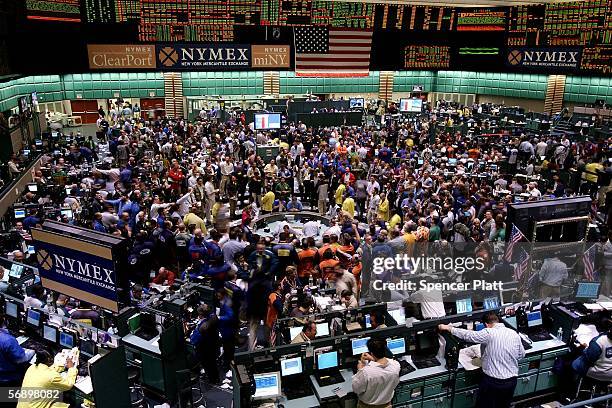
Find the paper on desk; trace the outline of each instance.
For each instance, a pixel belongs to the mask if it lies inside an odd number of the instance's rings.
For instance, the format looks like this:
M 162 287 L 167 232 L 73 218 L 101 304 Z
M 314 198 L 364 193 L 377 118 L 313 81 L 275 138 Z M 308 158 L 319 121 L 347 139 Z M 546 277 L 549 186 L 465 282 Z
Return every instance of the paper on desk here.
M 602 307 L 607 310 L 612 310 L 612 302 L 605 302 L 601 301 L 603 302 L 598 302 L 598 304 Z
M 481 352 L 480 345 L 478 344 L 460 350 L 459 355 L 459 361 L 466 371 L 477 370 L 475 369 L 481 368 L 482 363 L 481 360 Z
M 83 377 L 75 382 L 75 387 L 79 390 L 85 394 L 90 395 L 93 391 L 93 387 L 90 375 L 85 377 Z
M 150 286 L 151 289 L 155 289 L 161 293 L 162 293 L 169 289 L 169 286 L 160 285 L 153 283 L 151 283 Z
M 593 338 L 599 334 L 595 325 L 587 324 L 580 324 L 574 332 L 576 336 L 576 339 L 579 343 L 588 345 Z
M 587 310 L 594 311 L 599 311 L 603 310 L 603 308 L 600 304 L 596 303 L 583 303 L 583 305 Z

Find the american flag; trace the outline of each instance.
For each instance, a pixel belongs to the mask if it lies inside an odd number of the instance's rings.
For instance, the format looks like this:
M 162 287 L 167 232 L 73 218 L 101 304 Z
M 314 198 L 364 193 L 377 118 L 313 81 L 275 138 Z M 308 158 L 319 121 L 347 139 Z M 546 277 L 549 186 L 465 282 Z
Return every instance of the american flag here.
M 526 238 L 522 232 L 513 224 L 510 238 L 507 244 L 504 256 L 504 259 L 509 262 L 511 262 L 513 256 L 514 246 L 519 242 Z
M 595 281 L 595 255 L 597 251 L 597 247 L 594 243 L 583 255 L 584 273 L 585 278 L 590 281 Z
M 514 277 L 516 281 L 519 281 L 523 275 L 527 270 L 529 266 L 530 258 L 529 254 L 523 249 L 521 249 L 521 253 L 518 264 L 516 266 L 514 272 Z
M 367 76 L 369 72 L 370 55 L 372 40 L 372 31 L 363 29 L 345 29 L 321 27 L 295 27 L 294 32 L 296 50 L 295 55 L 295 66 L 296 76 L 328 77 Z

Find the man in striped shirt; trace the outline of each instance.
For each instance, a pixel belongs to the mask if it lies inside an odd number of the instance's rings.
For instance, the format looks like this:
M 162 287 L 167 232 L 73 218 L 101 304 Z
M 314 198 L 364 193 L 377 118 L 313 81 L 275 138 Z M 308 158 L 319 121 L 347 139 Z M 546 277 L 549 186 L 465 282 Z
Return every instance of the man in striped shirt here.
M 487 327 L 479 331 L 465 330 L 442 324 L 438 326 L 440 331 L 447 331 L 464 341 L 481 344 L 482 352 L 482 369 L 483 373 L 478 394 L 477 408 L 497 408 L 510 407 L 516 385 L 519 370 L 518 361 L 525 356 L 525 351 L 518 333 L 504 326 L 493 311 L 485 315 L 483 321 Z

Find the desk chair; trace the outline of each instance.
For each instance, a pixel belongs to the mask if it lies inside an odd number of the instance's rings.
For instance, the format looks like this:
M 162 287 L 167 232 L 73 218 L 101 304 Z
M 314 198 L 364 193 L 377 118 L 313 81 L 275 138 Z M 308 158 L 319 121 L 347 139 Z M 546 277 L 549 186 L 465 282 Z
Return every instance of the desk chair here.
M 127 373 L 128 371 L 128 382 L 130 393 L 130 399 L 131 407 L 141 408 L 145 406 L 144 401 L 144 392 L 142 387 L 139 383 L 140 375 L 140 368 L 132 366 L 128 366 Z
M 198 407 L 207 407 L 207 402 L 205 398 L 205 387 L 203 387 L 200 375 L 200 365 L 198 364 L 190 369 L 178 370 L 176 373 L 177 382 L 179 385 L 178 399 L 179 407 L 188 407 L 187 402 L 189 402 L 191 408 Z M 194 399 L 194 391 L 196 395 L 196 399 Z

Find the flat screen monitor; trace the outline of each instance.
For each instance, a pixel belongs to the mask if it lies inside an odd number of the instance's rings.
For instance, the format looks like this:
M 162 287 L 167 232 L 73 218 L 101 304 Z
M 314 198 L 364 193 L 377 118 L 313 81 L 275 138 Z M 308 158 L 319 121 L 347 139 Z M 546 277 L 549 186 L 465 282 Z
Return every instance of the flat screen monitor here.
M 416 98 L 412 98 L 410 99 L 400 99 L 400 112 L 405 112 L 420 113 L 422 110 L 423 101 L 420 99 Z
M 361 108 L 365 107 L 364 106 L 364 99 L 362 98 L 350 98 L 349 101 L 349 105 L 350 109 Z
M 449 158 L 448 161 L 449 166 L 455 166 L 457 163 L 457 158 Z
M 58 330 L 56 327 L 48 325 L 43 325 L 43 338 L 48 341 L 53 343 L 57 343 L 58 339 Z
M 405 354 L 406 350 L 405 339 L 403 338 L 398 338 L 394 339 L 387 339 L 387 346 L 390 351 L 393 355 L 398 355 Z
M 6 315 L 11 317 L 13 318 L 17 318 L 18 316 L 18 304 L 10 301 L 6 301 L 5 304 L 5 311 Z
M 463 313 L 467 313 L 472 312 L 472 303 L 470 298 L 466 298 L 464 299 L 460 299 L 456 300 L 456 306 L 457 312 L 458 314 Z
M 413 85 L 412 90 L 412 92 L 423 92 L 424 88 L 424 86 L 422 85 Z
M 416 340 L 417 350 L 429 354 L 433 351 L 438 350 L 439 346 L 438 338 L 436 333 L 432 331 L 428 331 L 424 332 L 416 333 Z
M 26 214 L 26 213 L 25 209 L 14 209 L 14 218 L 17 219 L 21 219 L 25 218 Z
M 281 125 L 281 113 L 264 113 L 262 114 L 254 114 L 254 128 L 257 130 L 280 129 Z
M 367 343 L 370 338 L 371 337 L 367 337 L 363 338 L 351 339 L 352 355 L 355 356 L 368 352 L 368 350 Z
M 575 295 L 576 300 L 590 300 L 597 299 L 599 296 L 601 284 L 600 282 L 585 281 L 581 281 L 576 284 Z
M 20 278 L 23 272 L 24 268 L 24 266 L 19 264 L 12 264 L 11 267 L 9 274 L 10 277 L 17 278 L 17 279 Z
M 38 192 L 38 188 L 37 184 L 28 184 L 27 187 L 28 191 L 34 193 Z
M 72 209 L 61 209 L 60 212 L 62 217 L 65 216 L 69 219 L 71 220 L 73 217 L 73 213 Z
M 542 320 L 542 316 L 540 311 L 536 311 L 528 313 L 527 314 L 527 321 L 528 327 L 536 327 L 542 325 L 543 321 Z
M 29 156 L 30 152 L 30 150 L 28 149 L 24 149 L 23 151 L 23 155 L 25 156 Z
M 39 139 L 36 139 L 35 141 L 35 145 L 37 146 L 41 146 L 43 145 L 43 141 Z
M 321 353 L 317 355 L 317 366 L 318 370 L 322 370 L 334 368 L 338 366 L 338 351 L 329 351 L 331 352 Z
M 365 327 L 367 328 L 371 328 L 371 318 L 370 314 L 366 314 L 365 317 Z
M 289 330 L 290 334 L 290 338 L 291 340 L 295 339 L 302 330 L 302 327 L 298 327 L 290 327 Z
M 329 326 L 327 322 L 323 322 L 321 323 L 316 323 L 317 333 L 316 332 L 316 337 L 318 337 L 329 336 L 330 334 L 329 330 Z
M 32 245 L 28 245 L 27 248 L 27 253 L 31 255 L 35 253 L 35 247 Z
M 302 367 L 302 361 L 301 357 L 295 357 L 293 358 L 281 359 L 281 374 L 283 377 L 301 374 L 303 370 Z
M 496 297 L 489 297 L 484 299 L 484 308 L 487 309 L 495 309 L 499 308 L 499 299 Z
M 84 355 L 88 357 L 93 357 L 96 353 L 96 343 L 92 340 L 81 340 L 80 347 L 80 352 Z
M 41 312 L 30 308 L 27 312 L 27 317 L 26 322 L 30 325 L 35 327 L 39 327 L 41 322 Z
M 59 341 L 60 346 L 67 348 L 72 348 L 74 347 L 76 342 L 75 339 L 75 335 L 72 333 L 64 332 L 60 332 Z
M 391 315 L 398 325 L 404 325 L 406 320 L 405 313 L 403 309 L 396 309 L 394 310 L 390 310 L 387 312 Z
M 281 395 L 281 389 L 280 372 L 271 372 L 273 373 L 255 374 L 253 376 L 255 383 L 255 393 L 253 396 L 254 399 L 264 399 L 275 398 Z

